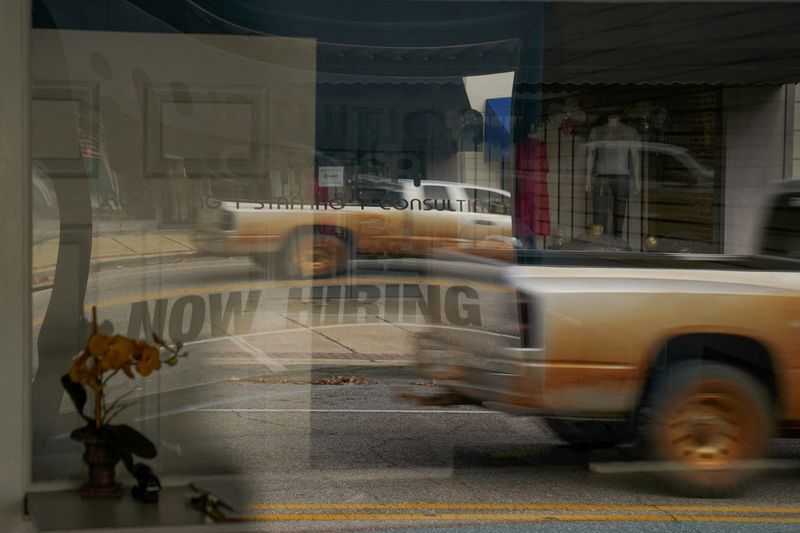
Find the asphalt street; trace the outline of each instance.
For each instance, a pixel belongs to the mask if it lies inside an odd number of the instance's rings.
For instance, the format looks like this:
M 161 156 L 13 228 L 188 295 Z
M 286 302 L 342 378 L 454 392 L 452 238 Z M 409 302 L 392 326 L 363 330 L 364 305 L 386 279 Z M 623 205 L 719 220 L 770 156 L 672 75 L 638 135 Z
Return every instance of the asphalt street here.
M 231 503 L 228 513 L 259 529 L 274 531 L 390 530 L 425 531 L 564 531 L 800 531 L 800 472 L 790 461 L 800 459 L 800 446 L 792 440 L 774 440 L 773 457 L 788 464 L 764 473 L 741 496 L 723 500 L 685 499 L 668 494 L 649 474 L 597 474 L 591 465 L 629 459 L 617 450 L 575 448 L 562 443 L 537 419 L 507 415 L 474 406 L 424 407 L 402 398 L 400 393 L 437 394 L 440 386 L 412 372 L 413 335 L 427 325 L 452 329 L 480 327 L 500 336 L 513 336 L 513 308 L 508 290 L 483 282 L 473 284 L 403 272 L 377 272 L 356 277 L 308 282 L 270 279 L 246 259 L 186 259 L 176 263 L 92 271 L 85 304 L 98 306 L 98 315 L 118 332 L 141 335 L 155 329 L 169 338 L 183 338 L 191 358 L 140 382 L 125 418 L 156 441 L 160 455 L 153 465 L 166 482 L 177 484 L 192 482 Z M 34 455 L 34 479 L 81 478 L 79 445 L 67 437 L 78 421 L 65 397 L 55 410 L 34 403 L 34 432 L 42 440 Z M 39 333 L 52 291 L 43 289 L 33 294 L 35 336 Z M 40 376 L 58 372 L 69 360 L 44 357 L 35 360 Z M 123 378 L 114 384 L 114 393 L 125 393 L 133 386 Z

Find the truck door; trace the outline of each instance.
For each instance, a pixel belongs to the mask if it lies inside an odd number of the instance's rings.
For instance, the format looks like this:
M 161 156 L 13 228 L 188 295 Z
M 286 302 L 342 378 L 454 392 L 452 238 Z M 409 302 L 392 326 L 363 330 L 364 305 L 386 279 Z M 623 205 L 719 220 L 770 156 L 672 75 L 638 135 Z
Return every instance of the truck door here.
M 352 218 L 351 226 L 356 228 L 358 247 L 359 253 L 373 255 L 392 255 L 403 254 L 406 234 L 405 221 L 405 214 L 397 209 L 403 197 L 402 190 L 398 187 L 362 187 L 359 191 L 359 198 L 356 203 L 357 207 L 349 214 Z
M 415 201 L 407 209 L 408 225 L 410 232 L 408 239 L 414 254 L 425 255 L 437 248 L 451 248 L 458 245 L 459 214 L 457 210 L 457 204 L 449 186 L 441 184 L 434 185 L 421 185 L 421 192 L 411 196 Z
M 775 196 L 771 203 L 766 218 L 760 250 L 763 255 L 774 257 L 778 260 L 787 259 L 788 272 L 777 273 L 776 276 L 786 277 L 788 284 L 796 286 L 800 272 L 800 190 L 793 190 Z M 797 329 L 797 319 L 800 315 L 800 297 L 796 293 L 784 299 L 788 307 L 785 311 L 785 318 L 791 325 L 786 331 L 785 337 L 778 343 L 785 346 L 790 368 L 788 374 L 788 390 L 796 390 L 800 385 L 800 335 Z M 800 400 L 789 406 L 795 414 L 800 413 Z

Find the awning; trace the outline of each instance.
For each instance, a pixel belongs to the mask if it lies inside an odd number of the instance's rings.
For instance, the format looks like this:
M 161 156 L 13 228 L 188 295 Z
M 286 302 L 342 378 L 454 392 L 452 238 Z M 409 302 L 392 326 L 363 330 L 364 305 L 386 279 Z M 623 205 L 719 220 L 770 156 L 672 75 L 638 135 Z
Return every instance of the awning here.
M 800 46 L 796 35 L 800 26 L 800 4 L 760 2 L 724 3 L 555 3 L 546 11 L 544 45 L 544 82 L 552 84 L 710 84 L 733 85 L 800 83 Z
M 537 33 L 544 19 L 542 80 L 547 84 L 707 84 L 734 85 L 800 83 L 800 46 L 796 35 L 800 26 L 800 2 L 610 2 L 438 1 L 424 2 L 385 0 L 380 2 L 303 0 L 232 0 L 223 3 L 210 0 L 176 0 L 172 2 L 131 1 L 138 9 L 126 12 L 129 16 L 109 17 L 106 10 L 83 10 L 80 0 L 41 0 L 33 4 L 33 26 L 106 31 L 137 31 L 297 36 L 316 39 L 318 75 L 333 74 L 332 83 L 361 82 L 367 76 L 372 84 L 387 76 L 393 83 L 497 73 L 525 68 L 537 69 L 542 65 L 520 65 L 520 53 L 524 40 L 542 37 Z

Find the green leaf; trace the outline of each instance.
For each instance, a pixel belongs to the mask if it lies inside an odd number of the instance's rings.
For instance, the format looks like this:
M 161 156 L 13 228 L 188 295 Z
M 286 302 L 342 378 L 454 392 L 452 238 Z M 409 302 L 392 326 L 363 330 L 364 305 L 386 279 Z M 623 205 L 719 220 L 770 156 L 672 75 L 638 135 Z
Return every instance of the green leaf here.
M 113 434 L 114 438 L 119 442 L 121 447 L 133 454 L 146 459 L 151 459 L 157 456 L 157 450 L 154 444 L 146 437 L 136 430 L 126 425 L 106 425 L 106 429 Z
M 177 365 L 178 362 L 176 358 L 173 357 L 173 358 L 168 359 L 164 362 L 169 366 L 173 366 Z
M 88 431 L 94 428 L 94 420 L 88 421 L 86 426 L 73 430 L 70 435 L 70 438 L 79 442 L 83 442 L 83 435 Z
M 122 461 L 129 473 L 135 477 L 134 465 L 133 458 L 132 454 L 128 451 L 124 449 L 120 449 L 118 452 Z
M 103 426 L 102 430 L 106 437 L 108 443 L 109 443 L 120 458 L 128 471 L 132 474 L 134 474 L 133 467 L 134 466 L 132 453 L 125 447 L 125 445 L 115 433 L 113 429 L 115 426 L 105 425 L 107 426 Z
M 94 419 L 90 418 L 83 413 L 83 411 L 87 401 L 87 394 L 83 386 L 72 381 L 68 373 L 61 377 L 61 384 L 71 399 L 79 415 L 88 422 L 94 422 Z

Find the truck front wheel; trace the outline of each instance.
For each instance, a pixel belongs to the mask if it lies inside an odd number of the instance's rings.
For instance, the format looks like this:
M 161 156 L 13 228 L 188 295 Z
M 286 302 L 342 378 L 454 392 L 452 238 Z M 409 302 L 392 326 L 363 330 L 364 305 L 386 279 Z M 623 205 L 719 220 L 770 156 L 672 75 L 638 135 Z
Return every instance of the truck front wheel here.
M 659 464 L 659 474 L 672 489 L 684 495 L 700 497 L 717 497 L 730 496 L 738 492 L 754 472 L 752 461 L 763 458 L 767 454 L 773 421 L 770 398 L 763 385 L 752 376 L 733 366 L 713 362 L 691 361 L 670 366 L 658 376 L 637 419 L 638 433 L 646 449 Z
M 345 241 L 335 235 L 309 231 L 297 234 L 288 242 L 284 251 L 285 265 L 285 272 L 289 277 L 303 279 L 330 277 L 345 269 L 347 263 L 349 247 Z

